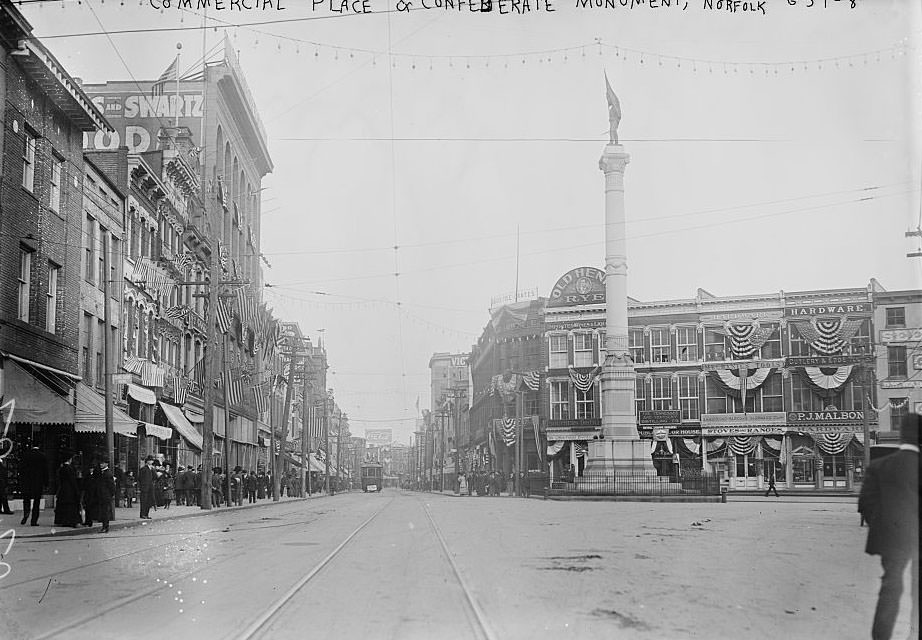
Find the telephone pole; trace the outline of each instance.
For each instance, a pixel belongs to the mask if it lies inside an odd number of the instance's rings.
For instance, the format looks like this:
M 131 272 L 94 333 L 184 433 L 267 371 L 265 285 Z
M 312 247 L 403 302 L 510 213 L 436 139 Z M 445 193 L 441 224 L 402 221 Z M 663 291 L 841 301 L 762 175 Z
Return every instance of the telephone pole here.
M 208 303 L 205 326 L 207 339 L 205 349 L 203 380 L 203 401 L 204 407 L 201 493 L 200 498 L 200 509 L 212 510 L 212 475 L 214 432 L 214 360 L 217 340 L 215 320 L 218 302 L 218 286 L 221 276 L 219 251 L 216 247 L 212 250 L 208 284 Z

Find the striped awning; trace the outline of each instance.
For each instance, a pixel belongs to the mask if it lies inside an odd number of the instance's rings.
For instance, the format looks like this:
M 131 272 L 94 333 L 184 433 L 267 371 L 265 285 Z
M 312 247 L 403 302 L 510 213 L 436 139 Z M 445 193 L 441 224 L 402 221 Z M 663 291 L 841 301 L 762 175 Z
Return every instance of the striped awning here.
M 158 425 L 146 422 L 139 421 L 140 424 L 145 427 L 146 433 L 149 436 L 153 436 L 161 440 L 168 440 L 172 438 L 173 432 L 171 428 Z
M 157 403 L 156 394 L 151 390 L 141 386 L 130 383 L 128 385 L 128 394 L 133 398 L 139 402 L 150 405 L 155 406 Z
M 81 433 L 95 432 L 96 433 L 106 433 L 105 410 L 105 398 L 80 381 L 76 387 L 76 410 L 75 431 Z M 130 417 L 118 408 L 113 406 L 112 414 L 113 432 L 135 438 L 138 421 Z
M 160 401 L 160 405 L 169 421 L 181 436 L 193 446 L 200 450 L 203 448 L 203 437 L 187 419 L 180 408 Z
M 4 400 L 16 402 L 10 409 L 11 417 L 4 414 L 3 418 L 17 423 L 54 424 L 73 424 L 75 415 L 74 406 L 69 403 L 67 398 L 55 392 L 49 385 L 44 383 L 34 376 L 23 366 L 11 359 L 5 361 L 0 369 L 0 391 Z

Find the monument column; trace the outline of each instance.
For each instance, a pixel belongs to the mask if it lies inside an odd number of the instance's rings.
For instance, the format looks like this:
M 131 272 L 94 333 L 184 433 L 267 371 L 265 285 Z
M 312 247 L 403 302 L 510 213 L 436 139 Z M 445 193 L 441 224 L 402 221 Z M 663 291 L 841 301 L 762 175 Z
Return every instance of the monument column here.
M 624 173 L 630 158 L 618 140 L 617 129 L 621 116 L 620 104 L 606 78 L 606 82 L 610 127 L 610 142 L 605 147 L 598 165 L 605 175 L 605 248 L 606 300 L 606 356 L 601 375 L 602 439 L 591 442 L 590 470 L 620 475 L 647 476 L 657 475 L 648 448 L 639 438 L 634 410 L 635 371 L 629 350 L 627 300 L 627 261 L 624 193 Z

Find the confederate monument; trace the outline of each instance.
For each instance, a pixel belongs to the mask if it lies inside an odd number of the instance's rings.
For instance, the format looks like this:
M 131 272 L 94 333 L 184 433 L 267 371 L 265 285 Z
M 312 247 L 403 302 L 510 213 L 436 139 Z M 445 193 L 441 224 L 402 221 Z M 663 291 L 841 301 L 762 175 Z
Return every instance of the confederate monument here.
M 592 441 L 588 466 L 590 470 L 620 476 L 652 477 L 656 475 L 648 446 L 639 439 L 634 408 L 635 371 L 628 344 L 627 279 L 624 191 L 624 172 L 630 158 L 619 142 L 617 130 L 621 120 L 620 102 L 611 87 L 606 74 L 605 78 L 610 128 L 610 143 L 605 146 L 599 165 L 605 176 L 605 259 L 606 289 L 606 355 L 601 374 L 602 439 Z

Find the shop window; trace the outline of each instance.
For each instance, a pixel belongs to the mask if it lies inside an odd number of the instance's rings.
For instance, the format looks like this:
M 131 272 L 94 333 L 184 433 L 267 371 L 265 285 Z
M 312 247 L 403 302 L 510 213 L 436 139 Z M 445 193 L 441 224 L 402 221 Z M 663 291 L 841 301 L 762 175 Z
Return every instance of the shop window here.
M 652 362 L 667 362 L 671 361 L 670 331 L 666 328 L 654 328 L 650 330 L 651 352 L 651 358 Z
M 720 386 L 709 376 L 706 380 L 706 395 L 707 413 L 712 414 L 722 414 L 727 413 L 728 402 L 729 398 Z
M 768 340 L 762 345 L 761 350 L 760 357 L 766 359 L 781 358 L 782 354 L 781 339 L 780 328 L 778 324 L 765 324 L 761 327 L 764 329 L 772 328 L 772 332 Z
M 677 360 L 681 362 L 694 362 L 698 360 L 697 336 L 697 327 L 689 327 L 685 326 L 676 328 L 677 344 Z
M 788 340 L 789 350 L 788 355 L 793 356 L 809 356 L 811 350 L 809 345 L 800 334 L 795 324 L 788 324 Z
M 630 354 L 635 364 L 637 364 L 646 362 L 643 331 L 642 329 L 631 329 L 629 332 L 629 346 Z
M 639 412 L 646 410 L 646 388 L 645 377 L 640 376 L 635 379 L 635 415 L 639 415 Z
M 705 330 L 705 359 L 708 361 L 721 361 L 726 359 L 726 342 L 724 334 L 714 330 Z
M 809 483 L 811 484 L 815 482 L 814 461 L 813 457 L 801 456 L 795 455 L 792 459 L 792 471 L 794 483 L 805 484 Z
M 568 335 L 551 335 L 549 338 L 549 368 L 554 369 L 567 368 L 569 362 L 568 355 Z
M 819 398 L 799 375 L 793 375 L 790 379 L 792 398 L 791 410 L 796 411 L 812 411 L 824 409 L 824 404 L 821 398 Z
M 773 372 L 766 380 L 760 388 L 762 411 L 769 412 L 779 412 L 783 411 L 783 388 L 782 375 L 777 372 Z
M 909 413 L 909 399 L 904 397 L 902 398 L 889 398 L 890 408 L 890 429 L 895 432 L 899 432 L 901 422 L 905 416 Z
M 902 328 L 905 327 L 905 307 L 890 307 L 885 309 L 886 317 L 886 327 Z
M 565 381 L 556 381 L 551 383 L 550 388 L 550 399 L 551 419 L 569 419 L 569 383 Z
M 896 378 L 905 379 L 908 373 L 907 360 L 907 351 L 906 346 L 887 346 L 888 362 L 888 378 Z
M 589 388 L 585 393 L 577 389 L 575 393 L 575 409 L 576 413 L 575 417 L 578 419 L 586 419 L 595 417 L 594 413 L 594 386 Z
M 686 376 L 684 375 L 678 378 L 679 405 L 682 421 L 696 420 L 700 420 L 699 405 L 698 380 L 697 375 Z
M 594 362 L 593 358 L 592 333 L 577 333 L 573 335 L 574 341 L 574 367 L 588 367 L 592 366 Z
M 654 411 L 659 410 L 667 410 L 672 409 L 673 405 L 671 377 L 665 376 L 653 376 L 651 386 L 652 394 L 652 408 Z

